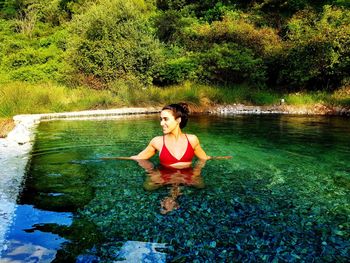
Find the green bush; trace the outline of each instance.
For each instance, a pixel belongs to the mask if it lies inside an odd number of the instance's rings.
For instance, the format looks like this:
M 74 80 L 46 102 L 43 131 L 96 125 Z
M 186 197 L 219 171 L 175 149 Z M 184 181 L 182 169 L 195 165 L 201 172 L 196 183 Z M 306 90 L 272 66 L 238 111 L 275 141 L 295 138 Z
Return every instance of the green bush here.
M 62 27 L 53 28 L 48 25 L 41 22 L 37 22 L 33 31 L 33 37 L 20 33 L 14 32 L 16 25 L 16 21 L 10 21 L 0 20 L 0 60 L 1 80 L 5 79 L 14 81 L 17 80 L 32 82 L 54 81 L 59 82 L 64 81 L 68 65 L 64 58 L 64 53 L 66 49 L 66 41 L 69 37 L 67 31 Z
M 8 44 L 5 48 L 7 56 L 2 57 L 1 64 L 3 71 L 7 73 L 12 80 L 19 80 L 33 82 L 49 81 L 50 80 L 61 81 L 63 78 L 62 70 L 66 68 L 66 64 L 63 58 L 63 50 L 46 39 L 42 39 L 35 43 L 30 43 L 25 40 L 17 40 L 13 42 L 8 42 Z
M 350 10 L 325 6 L 322 13 L 318 14 L 310 10 L 306 10 L 295 15 L 288 23 L 288 39 L 283 57 L 283 62 L 279 77 L 280 83 L 289 83 L 297 88 L 301 87 L 323 89 L 333 89 L 340 86 L 344 79 L 349 78 L 350 70 Z
M 180 56 L 182 57 L 167 59 L 160 65 L 155 74 L 153 83 L 160 85 L 168 85 L 180 83 L 186 80 L 192 80 L 196 79 L 196 71 L 198 67 L 198 63 L 194 59 L 189 56 Z
M 237 83 L 248 82 L 256 86 L 261 86 L 264 84 L 266 76 L 266 70 L 261 58 L 254 57 L 254 53 L 249 49 L 240 47 L 236 44 L 214 44 L 213 47 L 206 52 L 199 53 L 198 56 L 200 67 L 197 74 L 199 78 L 208 79 L 213 82 L 220 83 Z
M 181 13 L 175 10 L 169 10 L 167 11 L 159 12 L 155 18 L 154 17 L 154 22 L 157 32 L 156 32 L 158 37 L 161 41 L 168 42 L 173 42 L 177 40 L 177 34 L 181 33 L 184 24 Z
M 159 60 L 159 45 L 157 41 L 153 36 L 153 32 L 148 22 L 150 10 L 143 0 L 134 0 L 126 1 L 118 0 L 106 1 L 100 1 L 98 5 L 94 5 L 86 12 L 76 17 L 72 23 L 72 27 L 74 36 L 71 42 L 69 55 L 72 61 L 75 71 L 83 74 L 87 76 L 92 75 L 103 83 L 107 83 L 127 75 L 133 75 L 140 79 L 144 84 L 151 84 L 154 68 Z
M 207 48 L 208 45 L 224 43 L 234 43 L 246 48 L 251 49 L 255 54 L 265 58 L 280 52 L 282 47 L 282 43 L 277 31 L 275 29 L 268 27 L 257 27 L 248 19 L 249 15 L 236 11 L 230 11 L 224 16 L 222 21 L 215 21 L 210 24 L 206 24 L 194 25 L 195 36 L 198 40 L 203 48 Z

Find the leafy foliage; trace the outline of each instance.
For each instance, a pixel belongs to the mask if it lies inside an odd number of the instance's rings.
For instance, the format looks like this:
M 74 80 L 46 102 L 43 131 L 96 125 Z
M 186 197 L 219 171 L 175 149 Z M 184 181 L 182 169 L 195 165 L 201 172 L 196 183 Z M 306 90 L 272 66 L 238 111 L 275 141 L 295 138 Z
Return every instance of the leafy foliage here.
M 337 8 L 333 8 L 329 6 L 325 6 L 321 14 L 317 14 L 309 10 L 301 12 L 294 16 L 288 24 L 288 40 L 286 44 L 286 49 L 283 54 L 284 60 L 283 67 L 280 73 L 280 81 L 290 83 L 297 87 L 308 86 L 315 87 L 322 87 L 325 89 L 333 89 L 339 86 L 343 79 L 349 78 L 350 66 L 350 11 Z
M 30 82 L 54 81 L 59 82 L 65 78 L 63 73 L 68 67 L 64 57 L 66 46 L 67 31 L 63 29 L 55 31 L 50 34 L 47 34 L 48 30 L 47 25 L 39 22 L 33 30 L 32 33 L 35 37 L 21 33 L 12 34 L 12 30 L 17 27 L 15 22 L 9 24 L 4 21 L 0 21 L 1 32 L 0 37 L 2 40 L 0 46 L 0 67 L 4 75 L 5 73 L 10 80 L 18 80 Z
M 139 85 L 144 86 L 157 85 L 164 87 L 189 81 L 215 85 L 224 84 L 228 86 L 246 84 L 264 89 L 268 87 L 276 91 L 323 90 L 333 91 L 349 84 L 350 60 L 349 55 L 350 51 L 349 6 L 348 1 L 338 0 L 292 0 L 288 1 L 272 0 L 253 0 L 249 1 L 233 0 L 204 1 L 192 0 L 130 0 L 126 1 L 88 0 L 2 0 L 0 4 L 0 82 L 18 81 L 33 82 L 54 82 L 70 86 L 83 85 L 99 90 L 108 88 L 115 94 L 129 93 L 124 90 L 135 88 L 136 95 L 139 91 Z M 116 82 L 121 88 L 117 93 Z
M 253 52 L 249 49 L 245 48 L 241 48 L 236 44 L 224 44 L 220 45 L 214 44 L 212 48 L 206 52 L 200 53 L 199 56 L 200 64 L 202 68 L 201 76 L 212 81 L 224 83 L 233 83 L 231 82 L 239 83 L 244 81 L 249 82 L 252 84 L 257 83 L 258 85 L 264 82 L 265 78 L 265 69 L 261 58 L 254 58 Z
M 87 75 L 92 75 L 106 83 L 130 74 L 136 76 L 146 84 L 149 84 L 152 80 L 153 69 L 157 62 L 158 43 L 152 34 L 152 31 L 147 22 L 147 15 L 149 11 L 144 1 L 126 1 L 115 0 L 113 1 L 103 1 L 98 5 L 94 5 L 86 12 L 76 17 L 73 26 L 73 30 L 74 38 L 71 44 L 70 52 L 73 64 L 77 72 L 81 72 Z

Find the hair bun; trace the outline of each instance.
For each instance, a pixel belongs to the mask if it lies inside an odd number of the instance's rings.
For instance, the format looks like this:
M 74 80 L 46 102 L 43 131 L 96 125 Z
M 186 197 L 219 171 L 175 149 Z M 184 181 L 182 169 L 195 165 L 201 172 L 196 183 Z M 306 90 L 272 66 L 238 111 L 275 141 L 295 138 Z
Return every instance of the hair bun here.
M 183 109 L 184 113 L 189 114 L 190 110 L 189 112 L 189 105 L 188 104 L 184 102 L 181 102 L 177 104 L 180 105 Z

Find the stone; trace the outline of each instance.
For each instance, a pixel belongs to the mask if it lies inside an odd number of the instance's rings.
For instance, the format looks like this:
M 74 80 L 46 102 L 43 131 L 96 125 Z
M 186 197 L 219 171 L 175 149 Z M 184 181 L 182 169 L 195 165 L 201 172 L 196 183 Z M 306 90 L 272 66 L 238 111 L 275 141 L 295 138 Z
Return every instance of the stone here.
M 165 244 L 145 242 L 133 241 L 127 241 L 122 247 L 116 258 L 121 259 L 114 262 L 118 262 L 139 263 L 159 263 L 166 262 L 166 254 L 162 252 L 157 251 L 157 249 L 163 249 L 166 247 Z
M 101 260 L 97 257 L 92 255 L 79 255 L 76 260 L 76 263 L 97 263 Z

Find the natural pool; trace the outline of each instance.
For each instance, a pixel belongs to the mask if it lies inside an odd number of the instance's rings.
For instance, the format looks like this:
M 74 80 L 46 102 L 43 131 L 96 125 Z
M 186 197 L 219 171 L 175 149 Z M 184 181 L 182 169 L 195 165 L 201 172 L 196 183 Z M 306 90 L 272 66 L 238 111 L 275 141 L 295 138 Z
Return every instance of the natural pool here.
M 350 125 L 348 118 L 274 115 L 210 116 L 192 116 L 185 132 L 197 134 L 208 155 L 234 155 L 231 160 L 209 160 L 202 169 L 199 184 L 180 186 L 181 193 L 176 200 L 179 208 L 162 214 L 162 203 L 169 194 L 172 186 L 149 187 L 149 174 L 134 161 L 100 160 L 106 156 L 124 156 L 136 153 L 143 149 L 151 138 L 161 133 L 157 114 L 130 119 L 42 122 L 38 128 L 31 162 L 19 200 L 15 219 L 7 236 L 8 248 L 1 256 L 3 261 L 52 262 L 73 262 L 82 258 L 107 262 L 114 260 L 121 246 L 128 240 L 168 244 L 164 251 L 167 255 L 167 261 L 184 262 L 337 262 L 348 262 L 350 258 Z M 153 157 L 152 162 L 157 168 L 158 159 Z

